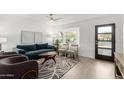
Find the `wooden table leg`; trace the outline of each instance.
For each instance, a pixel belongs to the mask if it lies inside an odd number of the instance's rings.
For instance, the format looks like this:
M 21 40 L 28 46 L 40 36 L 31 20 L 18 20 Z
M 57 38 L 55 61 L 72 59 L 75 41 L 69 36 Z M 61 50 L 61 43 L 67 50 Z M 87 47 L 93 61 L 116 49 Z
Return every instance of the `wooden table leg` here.
M 52 59 L 53 59 L 53 60 L 55 63 L 56 64 L 55 56 L 53 57 L 49 57 L 44 59 L 44 60 L 41 64 L 43 65 L 47 60 Z
M 52 57 L 53 61 L 56 63 L 55 57 Z
M 48 59 L 49 58 L 44 58 L 44 61 L 40 64 L 44 64 Z

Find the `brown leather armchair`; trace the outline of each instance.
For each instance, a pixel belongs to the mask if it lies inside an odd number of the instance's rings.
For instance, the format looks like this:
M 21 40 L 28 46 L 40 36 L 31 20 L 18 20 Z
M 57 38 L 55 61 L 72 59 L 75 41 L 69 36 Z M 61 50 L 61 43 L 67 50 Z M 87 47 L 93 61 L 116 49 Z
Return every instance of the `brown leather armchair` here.
M 6 55 L 17 54 L 17 52 L 13 52 L 9 51 L 10 52 L 0 52 L 0 55 Z
M 20 54 L 18 54 L 15 52 L 2 52 L 4 53 L 0 53 L 0 59 L 1 59 L 14 56 L 20 56 Z
M 33 79 L 38 77 L 38 63 L 36 61 L 32 60 L 28 60 L 26 56 L 15 54 L 14 55 L 16 56 L 12 56 L 6 55 L 8 57 L 4 57 L 6 56 L 4 55 L 3 54 L 4 58 L 1 58 L 0 61 L 0 78 L 3 79 Z

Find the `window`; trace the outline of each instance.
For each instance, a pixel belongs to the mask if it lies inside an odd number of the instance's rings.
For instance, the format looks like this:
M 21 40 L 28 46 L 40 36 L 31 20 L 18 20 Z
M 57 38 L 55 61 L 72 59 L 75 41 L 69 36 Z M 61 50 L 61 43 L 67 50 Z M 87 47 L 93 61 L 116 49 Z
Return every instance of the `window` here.
M 63 39 L 63 43 L 72 44 L 79 44 L 79 28 L 69 28 L 71 29 L 67 29 L 61 32 L 62 34 L 63 32 L 63 37 L 62 35 Z
M 71 28 L 67 29 L 60 31 L 54 36 L 53 37 L 53 43 L 54 45 L 63 44 L 61 43 L 66 44 L 78 44 L 79 46 L 79 37 L 80 39 L 79 34 L 79 28 Z

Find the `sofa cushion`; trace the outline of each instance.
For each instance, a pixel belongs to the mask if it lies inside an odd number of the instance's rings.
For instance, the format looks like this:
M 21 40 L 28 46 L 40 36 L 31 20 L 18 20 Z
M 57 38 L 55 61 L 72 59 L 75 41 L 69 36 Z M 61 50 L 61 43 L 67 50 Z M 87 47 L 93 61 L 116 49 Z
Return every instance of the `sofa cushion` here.
M 37 56 L 42 53 L 53 51 L 55 50 L 53 49 L 40 49 L 42 50 L 38 50 L 26 52 L 26 54 L 25 54 L 30 60 L 35 59 L 39 59 L 41 57 Z
M 51 49 L 57 49 L 52 45 L 48 45 L 48 47 L 46 48 Z
M 42 50 L 38 50 L 26 52 L 27 57 L 29 55 L 38 55 L 38 54 L 47 52 L 54 51 L 54 49 L 40 49 Z
M 32 51 L 36 50 L 36 44 L 31 44 L 33 45 L 17 45 L 17 48 L 22 49 L 26 51 Z
M 48 43 L 43 43 L 45 44 L 36 44 L 36 46 L 37 50 L 42 49 L 47 49 L 48 47 Z
M 25 54 L 26 51 L 23 49 L 16 48 L 16 52 L 20 54 Z

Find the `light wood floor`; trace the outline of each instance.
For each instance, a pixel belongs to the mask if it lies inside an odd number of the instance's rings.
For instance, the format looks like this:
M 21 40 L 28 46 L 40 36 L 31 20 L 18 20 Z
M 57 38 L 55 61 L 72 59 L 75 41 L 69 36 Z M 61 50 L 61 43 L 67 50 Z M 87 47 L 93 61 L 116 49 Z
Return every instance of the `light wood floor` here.
M 81 57 L 80 60 L 80 62 L 70 70 L 61 78 L 63 79 L 114 79 L 114 64 L 113 62 L 98 60 L 87 58 Z

